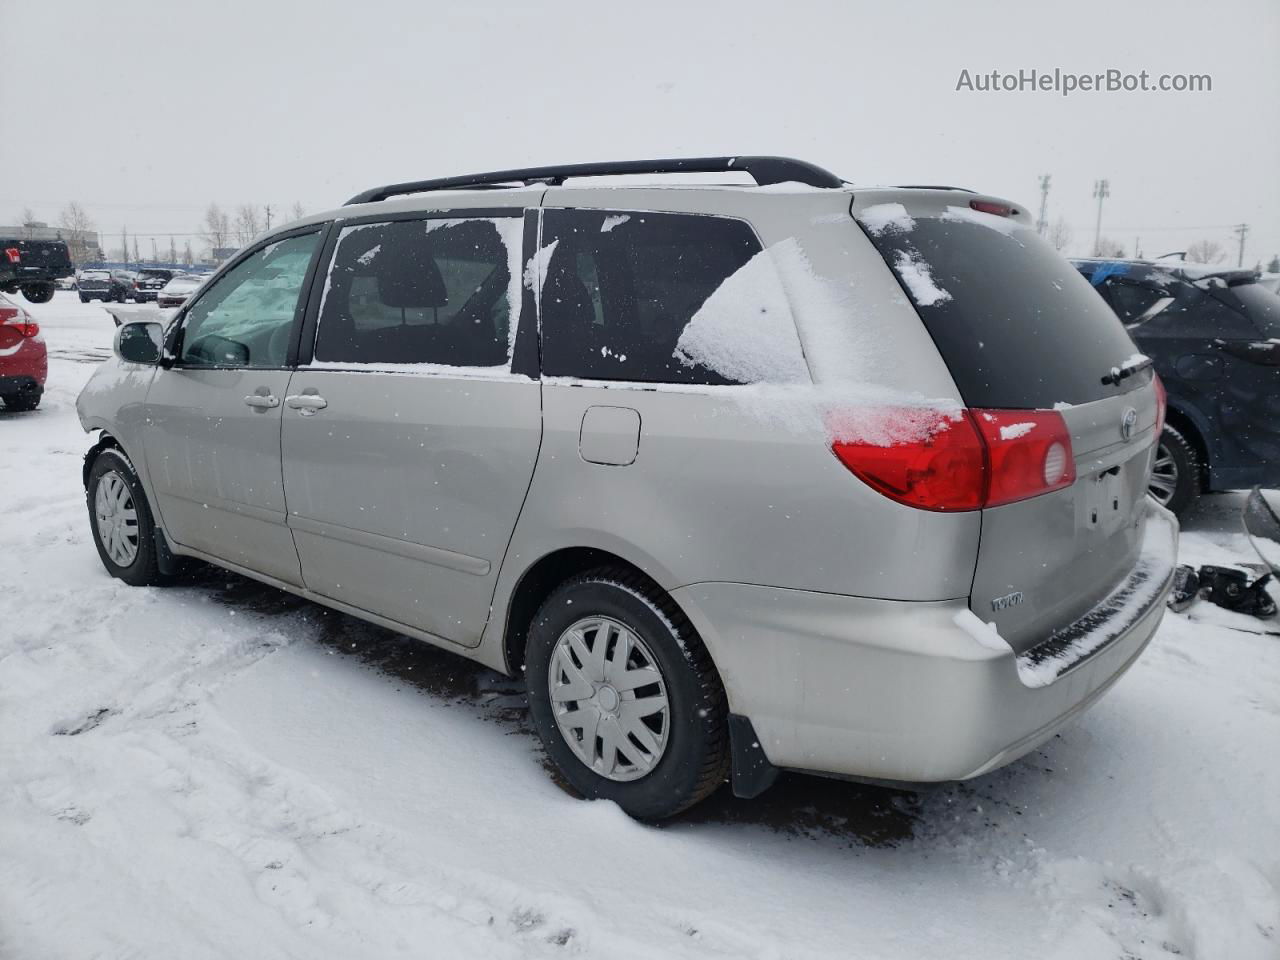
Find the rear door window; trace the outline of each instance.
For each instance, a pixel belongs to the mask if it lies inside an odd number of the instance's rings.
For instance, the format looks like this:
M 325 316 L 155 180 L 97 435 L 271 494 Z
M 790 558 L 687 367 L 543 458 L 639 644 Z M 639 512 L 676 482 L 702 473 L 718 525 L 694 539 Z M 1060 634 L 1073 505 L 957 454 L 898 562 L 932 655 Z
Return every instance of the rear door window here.
M 340 233 L 319 315 L 315 360 L 320 364 L 425 364 L 455 367 L 498 368 L 508 365 L 520 299 L 520 247 L 523 221 L 517 217 L 404 220 L 348 226 Z
M 542 333 L 543 371 L 552 376 L 659 383 L 719 385 L 798 378 L 804 369 L 798 340 L 782 288 L 772 264 L 749 225 L 738 219 L 693 214 L 547 209 L 543 221 Z
M 1130 359 L 1138 350 L 1113 311 L 1076 269 L 1031 229 L 1011 219 L 952 206 L 944 215 L 908 217 L 901 225 L 863 224 L 868 236 L 897 275 L 946 362 L 966 404 L 973 407 L 1017 409 L 1051 408 L 1058 403 L 1083 404 L 1134 389 L 1149 381 L 1149 374 L 1126 378 L 1118 385 L 1104 385 L 1102 379 L 1113 367 Z
M 1147 285 L 1117 278 L 1110 278 L 1098 289 L 1125 325 L 1133 324 L 1145 317 L 1162 301 L 1168 302 L 1172 299 L 1167 292 Z

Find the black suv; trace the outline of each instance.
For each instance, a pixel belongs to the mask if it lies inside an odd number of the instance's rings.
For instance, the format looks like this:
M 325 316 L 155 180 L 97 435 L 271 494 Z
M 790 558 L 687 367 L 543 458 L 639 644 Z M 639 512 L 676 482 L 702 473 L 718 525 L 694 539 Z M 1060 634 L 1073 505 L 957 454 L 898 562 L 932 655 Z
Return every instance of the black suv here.
M 1074 264 L 1118 315 L 1141 350 L 1150 357 L 1168 392 L 1168 415 L 1150 487 L 1153 497 L 1176 512 L 1183 512 L 1201 491 L 1280 486 L 1280 297 L 1260 285 L 1255 271 L 1198 266 L 1177 261 L 1108 260 L 1075 260 Z
M 100 269 L 89 269 L 82 272 L 78 278 L 77 285 L 80 302 L 86 303 L 93 299 L 100 299 L 106 302 L 124 303 L 133 292 L 133 276 L 123 271 Z
M 130 296 L 138 303 L 156 301 L 159 292 L 175 274 L 175 270 L 160 268 L 141 268 L 137 271 Z
M 0 292 L 12 294 L 21 291 L 28 301 L 45 304 L 51 300 L 56 288 L 55 281 L 72 275 L 74 271 L 66 243 L 61 240 L 47 241 L 0 237 Z

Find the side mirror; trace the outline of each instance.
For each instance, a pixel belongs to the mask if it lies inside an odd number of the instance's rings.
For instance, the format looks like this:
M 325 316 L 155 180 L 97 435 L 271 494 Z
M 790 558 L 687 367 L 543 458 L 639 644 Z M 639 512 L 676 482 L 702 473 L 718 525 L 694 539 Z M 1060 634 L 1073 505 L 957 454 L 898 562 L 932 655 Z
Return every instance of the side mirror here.
M 1258 553 L 1276 576 L 1280 578 L 1280 517 L 1277 512 L 1280 511 L 1280 494 L 1273 491 L 1264 492 L 1255 486 L 1247 501 L 1243 514 L 1245 529 Z
M 163 338 L 163 329 L 160 323 L 149 321 L 137 321 L 123 324 L 116 331 L 113 347 L 115 355 L 123 361 L 131 363 L 153 365 L 160 361 Z

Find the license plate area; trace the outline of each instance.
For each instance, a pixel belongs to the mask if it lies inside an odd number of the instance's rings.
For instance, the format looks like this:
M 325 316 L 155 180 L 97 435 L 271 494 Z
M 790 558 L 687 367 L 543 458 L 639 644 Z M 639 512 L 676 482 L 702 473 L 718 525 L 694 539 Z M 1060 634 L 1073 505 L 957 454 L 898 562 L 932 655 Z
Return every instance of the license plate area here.
M 1132 506 L 1125 477 L 1126 464 L 1117 464 L 1096 474 L 1086 482 L 1085 511 L 1084 521 L 1088 528 L 1111 532 L 1125 525 Z

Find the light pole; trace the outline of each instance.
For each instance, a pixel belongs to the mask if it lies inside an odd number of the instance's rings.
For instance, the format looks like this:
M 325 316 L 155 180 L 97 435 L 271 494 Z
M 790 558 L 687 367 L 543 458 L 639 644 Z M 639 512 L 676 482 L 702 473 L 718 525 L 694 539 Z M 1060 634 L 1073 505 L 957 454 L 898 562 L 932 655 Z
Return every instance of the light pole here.
M 1233 232 L 1239 237 L 1238 267 L 1242 267 L 1243 261 L 1243 255 L 1245 244 L 1245 240 L 1250 228 L 1248 224 L 1242 223 L 1233 228 Z
M 1095 181 L 1093 196 L 1098 200 L 1098 208 L 1095 232 L 1095 239 L 1094 256 L 1101 256 L 1100 243 L 1100 233 L 1103 201 L 1110 195 L 1109 186 L 1109 181 L 1105 179 Z
M 1037 233 L 1043 236 L 1047 229 L 1047 200 L 1050 184 L 1050 175 L 1046 174 L 1039 177 L 1040 189 L 1042 194 L 1040 208 L 1039 217 L 1037 223 Z

